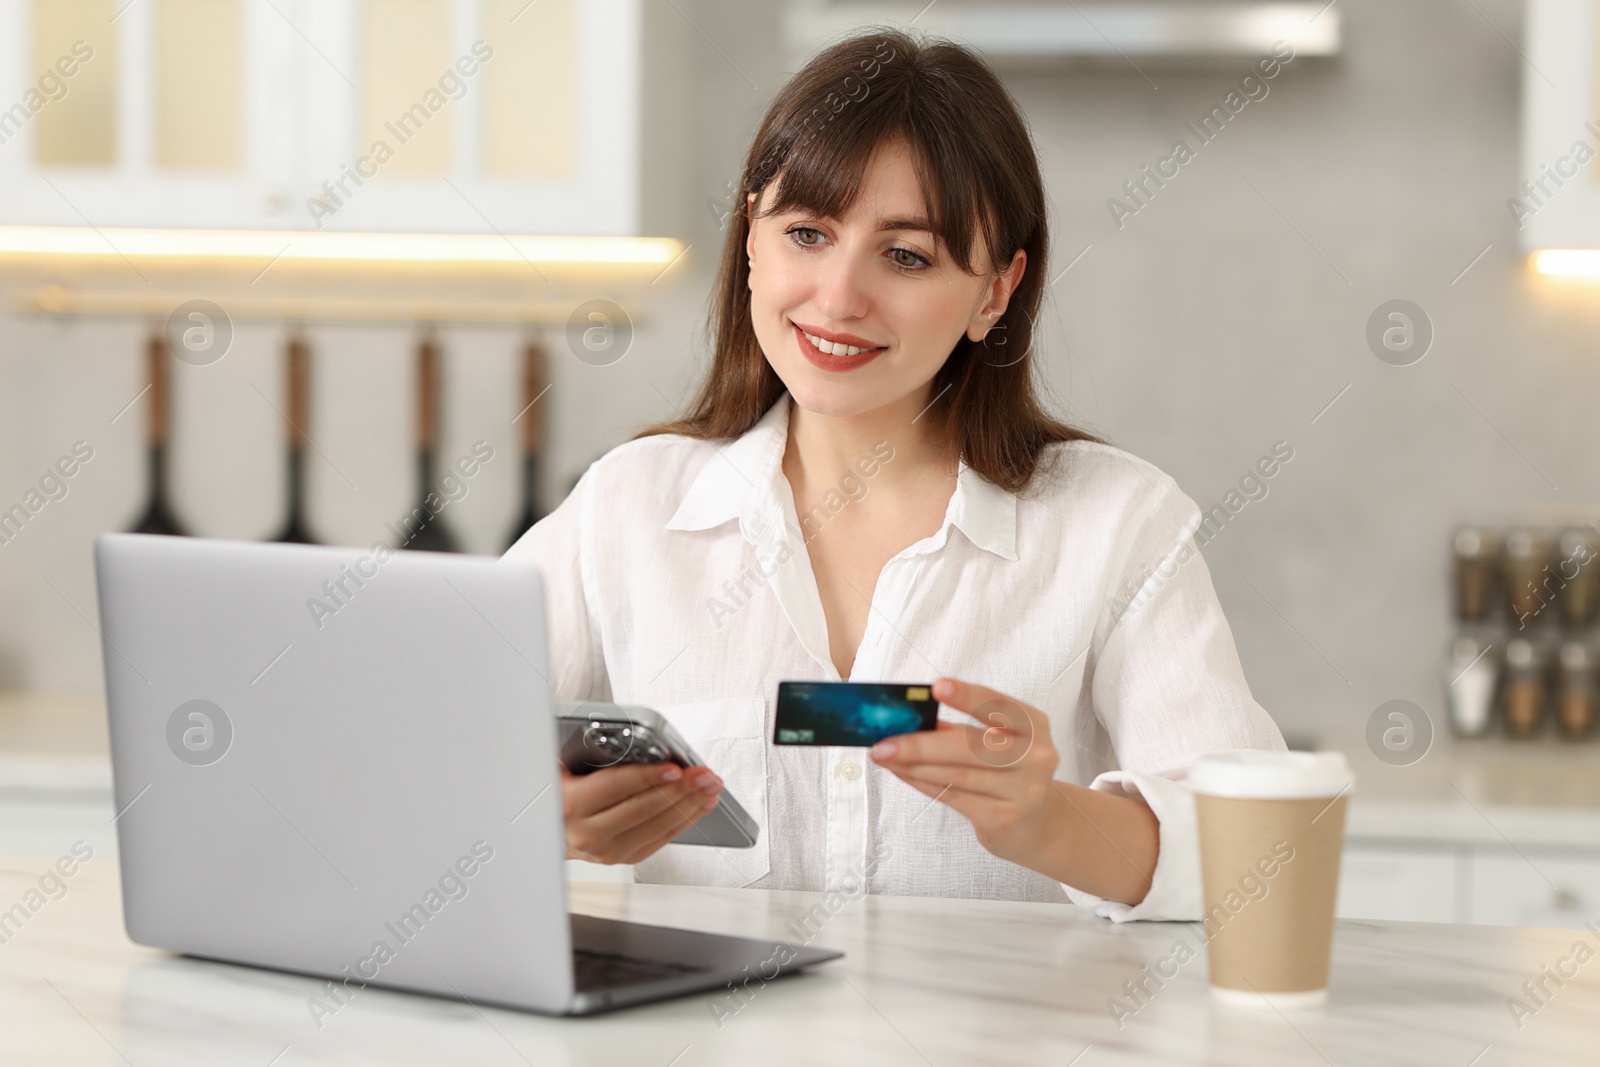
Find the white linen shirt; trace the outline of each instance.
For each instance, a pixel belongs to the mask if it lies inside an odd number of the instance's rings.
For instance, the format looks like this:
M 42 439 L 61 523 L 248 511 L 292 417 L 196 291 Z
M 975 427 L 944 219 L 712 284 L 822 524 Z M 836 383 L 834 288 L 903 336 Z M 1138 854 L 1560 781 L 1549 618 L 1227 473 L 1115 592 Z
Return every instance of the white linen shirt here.
M 1203 559 L 1193 545 L 1200 511 L 1167 474 L 1120 449 L 1088 441 L 1052 445 L 1033 484 L 1020 496 L 997 488 L 963 463 L 940 529 L 891 558 L 881 572 L 849 681 L 929 682 L 943 674 L 990 687 L 1044 711 L 1060 758 L 1057 779 L 1144 799 L 1160 821 L 1160 846 L 1152 887 L 1137 907 L 1103 900 L 988 853 L 965 818 L 874 764 L 862 748 L 773 746 L 771 716 L 779 680 L 836 680 L 821 603 L 782 463 L 791 402 L 785 393 L 752 429 L 733 441 L 660 434 L 624 443 L 591 465 L 562 504 L 522 536 L 506 554 L 537 563 L 545 585 L 553 700 L 612 700 L 654 707 L 670 721 L 760 824 L 759 843 L 747 850 L 671 843 L 634 867 L 637 881 L 846 892 L 926 896 L 1075 902 L 1111 919 L 1198 919 L 1202 910 L 1193 796 L 1180 781 L 1196 755 L 1220 749 L 1284 747 L 1278 728 L 1252 697 Z M 941 717 L 971 723 L 969 715 L 941 706 Z

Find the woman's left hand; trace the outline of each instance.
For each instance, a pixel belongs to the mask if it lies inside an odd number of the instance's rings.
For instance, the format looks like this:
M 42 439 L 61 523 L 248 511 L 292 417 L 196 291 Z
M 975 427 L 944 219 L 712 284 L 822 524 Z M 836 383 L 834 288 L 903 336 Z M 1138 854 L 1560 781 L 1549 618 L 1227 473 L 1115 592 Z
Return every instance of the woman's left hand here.
M 1051 738 L 1048 718 L 1039 710 L 986 687 L 942 677 L 933 684 L 933 696 L 942 703 L 971 715 L 985 726 L 963 725 L 940 720 L 937 729 L 897 735 L 879 742 L 870 750 L 874 761 L 926 795 L 946 804 L 968 818 L 982 847 L 997 856 L 1026 866 L 1036 866 L 1049 840 L 1050 812 L 1062 799 L 1053 780 L 1060 758 Z

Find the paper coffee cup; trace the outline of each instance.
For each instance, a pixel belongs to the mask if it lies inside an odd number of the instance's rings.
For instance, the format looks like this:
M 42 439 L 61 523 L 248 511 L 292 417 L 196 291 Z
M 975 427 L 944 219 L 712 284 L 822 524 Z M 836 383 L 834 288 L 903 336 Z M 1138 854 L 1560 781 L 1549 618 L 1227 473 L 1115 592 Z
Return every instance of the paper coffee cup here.
M 1342 753 L 1240 750 L 1201 756 L 1187 776 L 1196 797 L 1204 903 L 1203 924 L 1213 993 L 1225 1000 L 1283 1008 L 1313 1006 L 1325 1002 L 1347 799 L 1354 778 Z

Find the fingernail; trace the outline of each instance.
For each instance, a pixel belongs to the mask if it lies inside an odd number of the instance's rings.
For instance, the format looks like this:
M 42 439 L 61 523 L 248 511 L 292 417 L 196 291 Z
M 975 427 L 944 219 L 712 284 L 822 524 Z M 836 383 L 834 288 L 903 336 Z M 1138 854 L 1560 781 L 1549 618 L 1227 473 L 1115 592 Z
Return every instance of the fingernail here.
M 713 795 L 721 789 L 721 784 L 712 774 L 703 774 L 695 778 L 695 784 L 703 791 Z
M 871 754 L 875 759 L 882 760 L 892 759 L 895 755 L 897 751 L 897 746 L 893 741 L 887 740 L 879 742 L 872 747 Z
M 659 780 L 663 782 L 671 782 L 679 780 L 682 776 L 681 770 L 675 764 L 668 764 L 658 773 Z
M 713 810 L 718 806 L 719 800 L 712 798 L 703 803 L 700 810 L 704 812 L 709 812 Z
M 937 698 L 942 699 L 952 696 L 954 687 L 952 682 L 948 679 L 942 678 L 935 681 L 933 686 L 934 694 Z

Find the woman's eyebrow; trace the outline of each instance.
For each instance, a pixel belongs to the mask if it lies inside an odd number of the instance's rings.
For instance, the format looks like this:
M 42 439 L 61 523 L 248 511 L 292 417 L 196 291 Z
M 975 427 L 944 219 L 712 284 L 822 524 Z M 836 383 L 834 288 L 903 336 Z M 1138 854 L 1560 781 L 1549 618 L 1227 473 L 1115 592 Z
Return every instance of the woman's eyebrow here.
M 921 232 L 934 236 L 934 231 L 928 219 L 920 217 L 912 217 L 908 218 L 886 219 L 880 221 L 879 231 L 899 230 Z
M 915 216 L 909 217 L 879 219 L 878 232 L 899 231 L 921 232 L 933 236 L 937 236 L 930 221 L 926 217 Z M 842 220 L 831 215 L 818 215 L 821 220 L 839 224 Z M 792 213 L 798 213 L 803 209 L 795 209 Z

